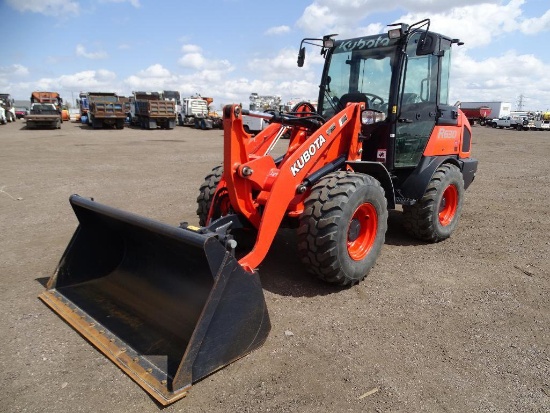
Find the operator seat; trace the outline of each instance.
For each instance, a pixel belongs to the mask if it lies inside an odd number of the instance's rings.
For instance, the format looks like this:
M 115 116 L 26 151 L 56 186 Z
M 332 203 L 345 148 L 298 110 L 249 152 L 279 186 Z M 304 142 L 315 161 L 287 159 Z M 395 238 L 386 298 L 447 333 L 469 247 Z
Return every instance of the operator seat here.
M 404 93 L 403 96 L 402 101 L 402 105 L 408 105 L 413 104 L 418 102 L 418 95 L 414 93 Z
M 347 93 L 341 96 L 341 97 L 338 103 L 339 109 L 339 110 L 343 110 L 347 105 L 347 104 L 351 102 L 358 103 L 362 102 L 365 103 L 365 108 L 368 109 L 369 107 L 369 100 L 366 95 L 360 92 L 350 92 L 352 93 Z

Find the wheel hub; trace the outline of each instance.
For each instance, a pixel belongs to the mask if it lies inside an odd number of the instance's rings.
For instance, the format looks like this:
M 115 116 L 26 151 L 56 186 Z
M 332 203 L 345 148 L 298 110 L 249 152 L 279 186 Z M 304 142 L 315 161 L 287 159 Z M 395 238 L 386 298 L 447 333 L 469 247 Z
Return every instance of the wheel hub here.
M 356 209 L 348 226 L 347 237 L 347 247 L 349 255 L 353 260 L 359 261 L 365 258 L 375 243 L 378 224 L 378 217 L 374 205 L 367 203 L 362 204 Z
M 361 224 L 360 224 L 359 220 L 354 218 L 350 223 L 348 233 L 348 241 L 351 242 L 355 241 L 359 236 L 361 228 Z
M 457 188 L 453 185 L 449 185 L 445 190 L 442 197 L 439 208 L 438 215 L 439 221 L 441 225 L 446 226 L 450 224 L 453 220 L 456 214 L 458 206 L 458 192 Z

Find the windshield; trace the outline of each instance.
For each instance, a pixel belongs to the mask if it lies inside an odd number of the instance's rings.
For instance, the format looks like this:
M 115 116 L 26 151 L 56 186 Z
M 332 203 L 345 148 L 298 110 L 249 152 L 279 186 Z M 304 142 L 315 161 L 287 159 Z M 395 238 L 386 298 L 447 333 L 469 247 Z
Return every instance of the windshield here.
M 344 108 L 352 94 L 352 101 L 357 101 L 357 97 L 361 96 L 371 109 L 387 112 L 392 74 L 392 62 L 394 61 L 396 52 L 395 41 L 390 40 L 386 35 L 377 35 L 338 42 L 331 56 L 330 65 L 327 75 L 325 93 L 322 106 L 322 113 L 324 117 L 330 117 Z
M 180 94 L 178 91 L 164 91 L 163 93 L 165 101 L 166 100 L 172 100 L 176 102 L 176 104 L 181 105 Z
M 42 104 L 33 104 L 31 108 L 31 113 L 34 114 L 56 114 L 58 113 L 56 108 L 53 104 L 49 104 L 46 103 Z

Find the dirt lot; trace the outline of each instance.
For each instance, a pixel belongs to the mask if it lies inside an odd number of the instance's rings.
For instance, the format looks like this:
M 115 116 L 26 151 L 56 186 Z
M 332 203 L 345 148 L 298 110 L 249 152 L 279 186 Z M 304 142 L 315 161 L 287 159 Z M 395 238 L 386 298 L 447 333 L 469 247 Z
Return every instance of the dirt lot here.
M 382 253 L 368 277 L 356 287 L 340 290 L 319 282 L 303 271 L 295 252 L 293 232 L 281 230 L 260 272 L 272 324 L 271 333 L 264 347 L 196 384 L 186 398 L 162 410 L 168 412 L 443 412 L 550 412 L 550 133 L 490 129 L 475 126 L 474 152 L 480 163 L 477 178 L 468 191 L 459 228 L 449 240 L 436 244 L 422 244 L 403 234 L 399 212 L 390 214 L 390 227 Z M 172 131 L 92 130 L 75 123 L 63 123 L 61 130 L 27 131 L 20 121 L 0 127 L 0 269 L 0 412 L 157 412 L 161 409 L 146 393 L 37 299 L 47 278 L 52 274 L 77 224 L 68 202 L 70 193 L 92 196 L 100 202 L 175 225 L 184 220 L 197 224 L 195 200 L 204 176 L 222 159 L 221 131 L 197 131 L 179 126 Z

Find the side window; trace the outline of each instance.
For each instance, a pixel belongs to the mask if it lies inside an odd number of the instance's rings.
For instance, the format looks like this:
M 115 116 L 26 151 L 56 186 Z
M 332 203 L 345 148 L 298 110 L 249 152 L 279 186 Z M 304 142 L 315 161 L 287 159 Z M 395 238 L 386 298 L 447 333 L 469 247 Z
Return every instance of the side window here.
M 436 103 L 437 83 L 437 58 L 432 55 L 416 56 L 416 50 L 420 34 L 416 34 L 409 42 L 407 49 L 407 60 L 405 82 L 403 92 L 403 96 L 402 105 L 417 103 Z
M 450 43 L 444 50 L 444 54 L 441 58 L 441 71 L 440 69 L 441 76 L 441 80 L 439 92 L 439 104 L 444 105 L 448 105 L 449 91 L 449 80 L 450 70 L 451 54 Z
M 405 81 L 402 104 L 405 105 L 422 102 L 427 100 L 429 96 L 428 90 L 423 88 L 423 86 L 427 86 L 425 81 L 427 62 L 427 56 L 420 57 L 413 57 L 408 59 L 407 66 L 406 81 Z

